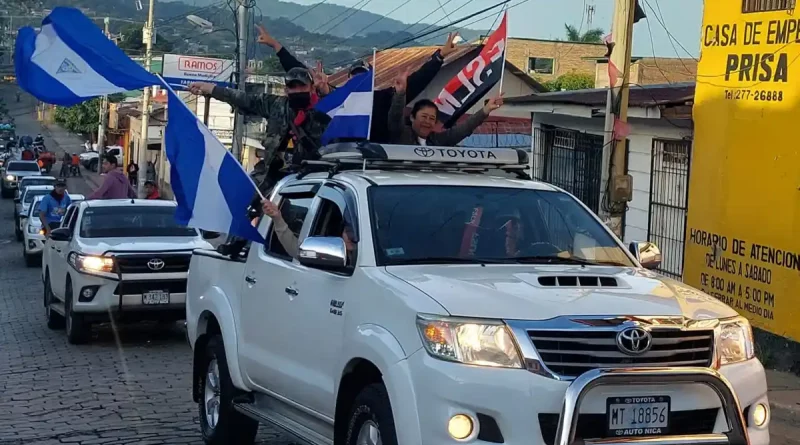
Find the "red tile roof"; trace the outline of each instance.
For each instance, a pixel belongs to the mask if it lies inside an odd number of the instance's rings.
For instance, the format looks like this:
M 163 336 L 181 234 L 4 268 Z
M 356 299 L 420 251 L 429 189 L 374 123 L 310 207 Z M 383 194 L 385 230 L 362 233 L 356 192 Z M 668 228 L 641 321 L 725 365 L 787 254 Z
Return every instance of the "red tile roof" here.
M 377 53 L 376 63 L 372 64 L 376 67 L 375 90 L 390 88 L 395 77 L 406 70 L 410 73 L 416 71 L 428 60 L 438 47 L 434 46 L 399 48 L 384 50 Z M 481 45 L 463 45 L 445 59 L 445 65 L 461 58 L 473 52 L 477 55 L 481 48 Z M 339 86 L 346 82 L 349 70 L 345 69 L 329 76 L 329 81 L 332 85 Z M 362 60 L 368 63 L 372 62 L 372 55 Z

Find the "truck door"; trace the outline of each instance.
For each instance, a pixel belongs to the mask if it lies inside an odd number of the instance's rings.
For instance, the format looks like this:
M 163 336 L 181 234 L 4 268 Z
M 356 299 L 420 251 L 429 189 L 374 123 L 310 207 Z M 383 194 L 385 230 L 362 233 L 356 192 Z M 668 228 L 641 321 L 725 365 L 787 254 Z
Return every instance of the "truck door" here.
M 247 378 L 256 385 L 282 395 L 287 394 L 294 381 L 295 364 L 291 363 L 286 349 L 291 348 L 295 339 L 289 338 L 292 325 L 306 323 L 294 315 L 295 298 L 290 294 L 288 277 L 291 271 L 297 270 L 300 266 L 281 244 L 273 230 L 271 222 L 265 217 L 267 221 L 261 223 L 266 226 L 266 245 L 252 245 L 245 268 L 241 296 L 240 364 Z M 299 182 L 292 182 L 280 188 L 272 200 L 280 207 L 284 219 L 293 233 L 300 238 L 306 225 L 306 220 L 314 197 L 321 184 L 319 179 Z
M 292 302 L 287 307 L 287 319 L 292 320 L 283 327 L 283 337 L 286 341 L 282 354 L 291 371 L 286 375 L 289 385 L 285 396 L 308 408 L 331 418 L 335 417 L 335 388 L 342 371 L 343 336 L 348 298 L 358 294 L 358 278 L 353 276 L 354 267 L 345 272 L 333 272 L 300 265 L 287 271 L 280 284 L 292 293 L 288 297 Z M 336 182 L 328 181 L 317 193 L 309 216 L 307 237 L 341 237 L 344 230 L 348 230 L 348 236 L 357 246 L 358 228 L 355 194 Z M 349 263 L 354 266 L 358 248 L 351 250 Z M 315 388 L 309 391 L 304 388 Z

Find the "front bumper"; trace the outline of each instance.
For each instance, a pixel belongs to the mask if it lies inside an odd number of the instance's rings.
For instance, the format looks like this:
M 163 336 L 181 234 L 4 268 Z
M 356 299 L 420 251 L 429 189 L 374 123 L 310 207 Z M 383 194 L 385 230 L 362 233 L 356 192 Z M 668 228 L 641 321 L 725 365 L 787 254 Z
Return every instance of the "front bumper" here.
M 8 189 L 16 189 L 18 185 L 18 183 L 16 180 L 12 181 L 6 180 L 8 179 L 4 179 L 3 178 L 2 183 L 3 188 Z
M 86 321 L 99 322 L 107 321 L 111 319 L 123 321 L 162 320 L 185 320 L 186 274 L 162 274 L 166 277 L 155 277 L 151 275 L 146 279 L 136 276 L 120 280 L 76 272 L 77 278 L 73 279 L 73 295 L 76 296 L 73 307 L 75 311 L 81 313 Z M 145 304 L 143 300 L 144 292 L 163 291 L 169 292 L 169 304 Z M 94 293 L 90 299 L 83 294 L 88 289 Z
M 395 394 L 400 404 L 393 403 L 393 409 L 412 409 L 417 412 L 399 416 L 404 419 L 417 418 L 419 423 L 419 436 L 422 444 L 450 444 L 473 442 L 477 444 L 504 443 L 508 445 L 568 445 L 578 443 L 608 444 L 645 442 L 651 445 L 680 444 L 706 444 L 767 445 L 769 441 L 768 421 L 761 427 L 749 426 L 742 413 L 757 402 L 768 406 L 766 381 L 763 368 L 757 360 L 725 366 L 718 372 L 708 368 L 632 368 L 598 369 L 583 374 L 572 382 L 556 380 L 521 369 L 504 369 L 470 366 L 442 361 L 429 356 L 425 350 L 420 350 L 410 356 L 405 364 L 396 366 L 389 374 L 401 373 L 400 369 L 407 368 L 412 387 L 403 395 Z M 610 397 L 670 396 L 671 402 L 670 436 L 630 437 L 607 437 L 606 403 Z M 475 430 L 472 437 L 459 442 L 449 435 L 447 429 L 449 419 L 456 414 L 464 414 L 473 419 Z
M 43 235 L 33 234 L 25 233 L 24 245 L 25 253 L 28 255 L 41 255 L 43 251 L 44 247 L 45 239 Z

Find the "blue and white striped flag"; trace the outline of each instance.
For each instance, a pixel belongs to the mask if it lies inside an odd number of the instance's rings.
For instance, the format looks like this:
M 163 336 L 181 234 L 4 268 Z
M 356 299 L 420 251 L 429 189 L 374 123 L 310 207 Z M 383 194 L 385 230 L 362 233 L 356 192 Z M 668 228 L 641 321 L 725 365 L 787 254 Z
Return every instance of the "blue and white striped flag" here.
M 373 104 L 374 68 L 364 73 L 360 74 L 352 78 L 345 84 L 320 100 L 315 107 L 319 111 L 328 114 L 332 119 L 321 139 L 322 144 L 328 144 L 331 140 L 341 138 L 358 138 L 369 139 Z
M 17 36 L 15 50 L 15 70 L 17 81 L 21 88 L 43 102 L 63 106 L 71 106 L 98 96 L 123 92 L 160 84 L 160 80 L 131 59 L 119 48 L 87 17 L 78 9 L 67 7 L 56 7 L 43 21 L 39 33 L 30 27 L 21 28 Z
M 178 205 L 175 217 L 178 223 L 191 227 L 238 236 L 264 244 L 264 239 L 251 224 L 247 210 L 258 190 L 255 184 L 242 166 L 175 93 L 172 89 L 167 86 L 169 116 L 165 132 L 165 151 L 170 164 L 170 183 Z

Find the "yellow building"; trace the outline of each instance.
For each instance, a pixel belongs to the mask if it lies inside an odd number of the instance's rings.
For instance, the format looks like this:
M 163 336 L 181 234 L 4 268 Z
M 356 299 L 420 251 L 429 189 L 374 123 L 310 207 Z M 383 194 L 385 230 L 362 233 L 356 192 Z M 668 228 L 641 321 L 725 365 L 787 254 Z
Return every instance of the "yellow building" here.
M 726 302 L 751 320 L 753 325 L 800 341 L 800 148 L 795 131 L 800 132 L 800 13 L 794 10 L 796 0 L 705 0 L 701 46 L 694 110 L 695 134 L 690 178 L 684 273 L 683 280 Z

